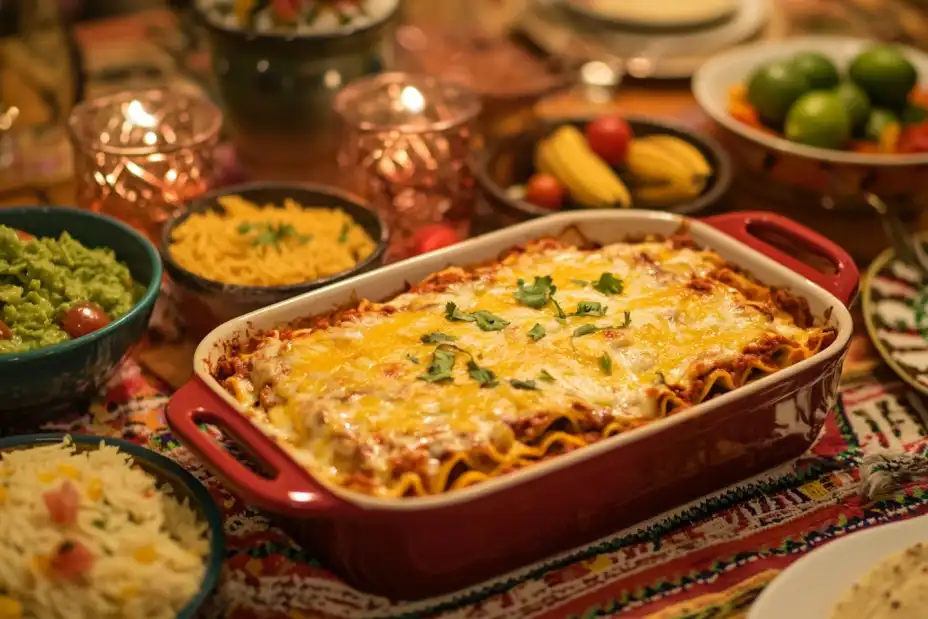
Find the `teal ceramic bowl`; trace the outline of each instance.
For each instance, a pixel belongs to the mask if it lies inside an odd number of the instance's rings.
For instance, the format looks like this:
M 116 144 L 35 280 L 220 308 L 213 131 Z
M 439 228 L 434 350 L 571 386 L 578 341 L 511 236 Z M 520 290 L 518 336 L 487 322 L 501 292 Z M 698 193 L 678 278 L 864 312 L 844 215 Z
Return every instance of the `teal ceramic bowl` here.
M 0 427 L 31 427 L 60 415 L 94 394 L 103 386 L 117 364 L 145 334 L 160 287 L 162 276 L 161 262 L 156 248 L 138 232 L 113 218 L 73 208 L 31 206 L 0 209 L 0 224 L 19 229 L 39 237 L 56 237 L 65 230 L 87 247 L 111 247 L 119 260 L 127 265 L 135 281 L 145 288 L 142 297 L 128 313 L 98 331 L 52 346 L 28 352 L 0 355 Z
M 226 543 L 221 512 L 205 487 L 178 464 L 166 457 L 135 444 L 123 440 L 86 435 L 71 434 L 78 451 L 97 449 L 101 442 L 117 447 L 121 451 L 131 455 L 136 465 L 157 479 L 159 488 L 182 501 L 186 499 L 190 508 L 195 511 L 200 521 L 207 525 L 210 539 L 210 550 L 206 560 L 206 571 L 198 592 L 177 616 L 177 619 L 194 619 L 197 613 L 205 604 L 218 584 L 226 554 Z M 61 433 L 46 433 L 0 438 L 0 453 L 60 443 L 66 435 Z

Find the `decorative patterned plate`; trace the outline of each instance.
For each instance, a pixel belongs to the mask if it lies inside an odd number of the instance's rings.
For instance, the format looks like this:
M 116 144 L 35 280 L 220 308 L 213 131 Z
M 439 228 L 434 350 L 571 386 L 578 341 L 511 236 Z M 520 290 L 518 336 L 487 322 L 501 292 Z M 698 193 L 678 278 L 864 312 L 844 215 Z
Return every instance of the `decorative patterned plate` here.
M 869 336 L 886 363 L 904 380 L 924 395 L 928 395 L 928 279 L 915 268 L 895 259 L 895 251 L 891 248 L 883 252 L 871 265 L 864 280 L 862 294 L 863 316 Z M 928 242 L 928 236 L 919 236 L 920 243 Z

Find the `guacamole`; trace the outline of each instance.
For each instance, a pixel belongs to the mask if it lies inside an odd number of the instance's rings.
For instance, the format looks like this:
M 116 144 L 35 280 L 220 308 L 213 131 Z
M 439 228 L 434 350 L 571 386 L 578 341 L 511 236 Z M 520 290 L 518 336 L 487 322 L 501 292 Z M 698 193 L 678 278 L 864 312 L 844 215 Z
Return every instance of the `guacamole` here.
M 135 284 L 127 267 L 116 259 L 112 250 L 103 248 L 89 249 L 64 232 L 57 238 L 35 238 L 0 224 L 0 355 L 23 352 L 57 344 L 73 338 L 62 326 L 70 309 L 89 307 L 104 313 L 103 321 L 113 320 L 128 312 L 140 297 L 141 289 Z

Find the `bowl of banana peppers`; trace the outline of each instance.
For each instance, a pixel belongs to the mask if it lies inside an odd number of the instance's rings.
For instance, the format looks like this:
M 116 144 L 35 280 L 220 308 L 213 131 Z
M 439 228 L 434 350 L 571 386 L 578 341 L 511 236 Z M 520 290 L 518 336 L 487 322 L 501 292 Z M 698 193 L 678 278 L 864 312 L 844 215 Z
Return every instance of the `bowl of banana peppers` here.
M 710 210 L 722 202 L 732 184 L 732 163 L 724 149 L 711 137 L 665 121 L 642 117 L 612 114 L 544 120 L 528 130 L 492 140 L 473 165 L 482 196 L 502 225 L 510 224 L 566 209 L 617 208 L 642 208 L 689 214 Z

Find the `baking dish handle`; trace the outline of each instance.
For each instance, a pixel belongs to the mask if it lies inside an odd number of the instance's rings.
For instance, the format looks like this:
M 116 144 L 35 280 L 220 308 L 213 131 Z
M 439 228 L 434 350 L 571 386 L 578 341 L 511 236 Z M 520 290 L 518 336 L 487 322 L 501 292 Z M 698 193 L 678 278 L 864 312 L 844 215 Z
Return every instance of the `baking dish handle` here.
M 220 477 L 248 503 L 277 514 L 305 516 L 319 513 L 342 514 L 356 507 L 332 494 L 308 474 L 305 470 L 247 419 L 229 406 L 198 377 L 193 377 L 171 397 L 166 408 L 167 423 L 184 445 L 205 462 L 210 463 Z M 201 423 L 216 425 L 227 436 L 242 445 L 273 476 L 264 477 L 248 468 L 199 427 Z
M 859 281 L 859 272 L 850 255 L 843 249 L 827 238 L 783 216 L 771 212 L 750 211 L 728 213 L 701 218 L 701 221 L 723 232 L 803 276 L 834 295 L 847 306 L 851 305 L 857 296 Z M 808 251 L 828 260 L 834 269 L 835 273 L 824 273 L 781 250 L 759 237 L 756 233 L 764 230 L 778 234 L 794 242 Z

